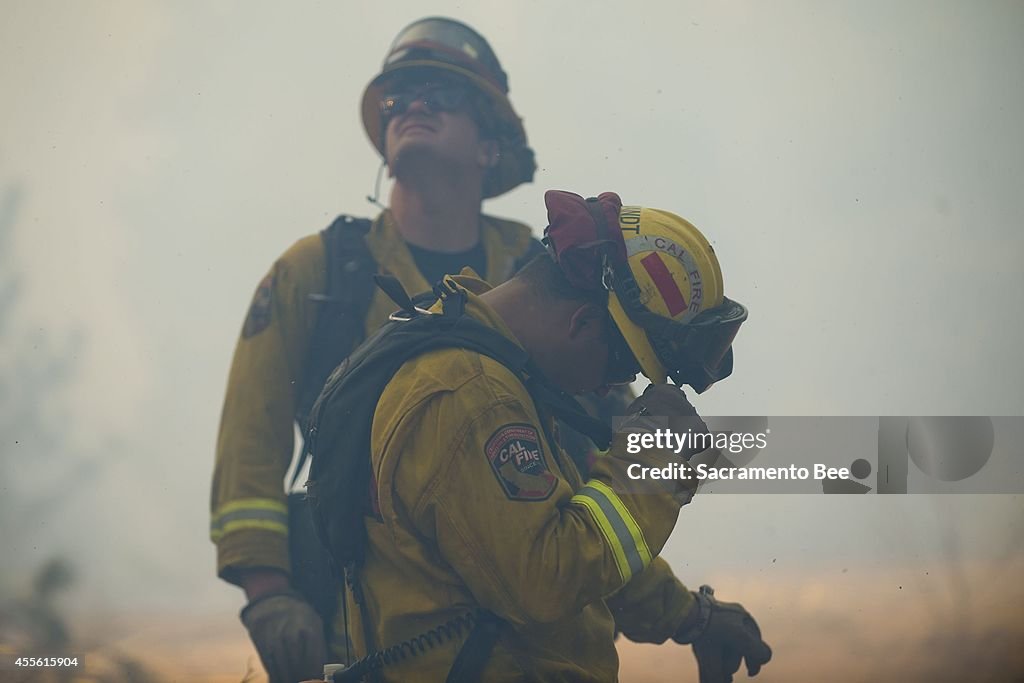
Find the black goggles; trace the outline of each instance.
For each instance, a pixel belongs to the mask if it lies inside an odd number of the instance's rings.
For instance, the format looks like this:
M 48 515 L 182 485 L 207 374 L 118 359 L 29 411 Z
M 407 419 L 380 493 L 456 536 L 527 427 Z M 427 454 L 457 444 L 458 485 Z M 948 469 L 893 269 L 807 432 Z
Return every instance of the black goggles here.
M 609 352 L 605 376 L 605 385 L 610 386 L 632 383 L 641 371 L 640 365 L 614 321 L 609 316 L 607 320 Z
M 747 317 L 748 311 L 742 304 L 726 298 L 721 305 L 702 312 L 685 324 L 669 320 L 655 329 L 646 329 L 651 345 L 668 374 L 677 385 L 688 384 L 699 393 L 704 391 L 714 383 L 729 376 L 733 368 L 732 344 L 740 327 Z
M 382 116 L 386 119 L 404 114 L 414 102 L 421 102 L 429 113 L 454 112 L 463 110 L 466 106 L 470 93 L 468 87 L 452 84 L 434 84 L 426 83 L 413 86 L 396 88 L 391 92 L 384 95 L 380 103 L 380 109 Z
M 628 267 L 615 268 L 606 262 L 603 279 L 606 288 L 615 291 L 628 317 L 643 329 L 658 359 L 676 385 L 688 384 L 699 393 L 732 373 L 733 365 L 732 343 L 742 323 L 747 319 L 748 311 L 743 305 L 725 297 L 720 305 L 702 312 L 687 322 L 680 322 L 654 313 L 641 303 L 640 290 Z

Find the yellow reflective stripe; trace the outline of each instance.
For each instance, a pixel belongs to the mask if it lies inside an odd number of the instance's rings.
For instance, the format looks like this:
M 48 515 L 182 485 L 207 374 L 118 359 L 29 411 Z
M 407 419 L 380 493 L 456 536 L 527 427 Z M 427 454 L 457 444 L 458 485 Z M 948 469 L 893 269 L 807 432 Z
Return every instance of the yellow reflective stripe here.
M 258 519 L 242 519 L 228 522 L 221 527 L 212 528 L 210 534 L 211 540 L 217 541 L 225 535 L 232 532 L 245 529 L 262 530 L 275 532 L 287 535 L 288 531 L 287 524 L 283 524 L 275 521 Z
M 632 574 L 625 552 L 610 522 L 602 511 L 600 505 L 590 496 L 583 494 L 576 494 L 570 499 L 570 503 L 581 505 L 589 511 L 611 551 L 618 571 L 624 583 L 628 582 Z
M 220 506 L 214 514 L 212 518 L 217 519 L 230 512 L 247 509 L 276 511 L 287 514 L 287 505 L 281 501 L 276 499 L 252 498 L 244 498 L 227 502 Z
M 625 524 L 633 540 L 644 567 L 648 566 L 653 559 L 642 531 L 632 515 L 622 501 L 609 486 L 598 480 L 591 480 L 586 484 L 602 492 L 609 500 L 618 512 Z
M 591 480 L 574 495 L 571 501 L 585 506 L 591 513 L 609 544 L 621 576 L 625 582 L 649 565 L 652 559 L 651 553 L 641 530 L 634 518 L 622 501 L 609 486 L 598 480 Z
M 231 501 L 222 505 L 212 517 L 210 528 L 210 537 L 215 542 L 228 533 L 243 529 L 258 529 L 287 534 L 288 517 L 286 504 L 278 500 L 272 499 L 248 498 Z

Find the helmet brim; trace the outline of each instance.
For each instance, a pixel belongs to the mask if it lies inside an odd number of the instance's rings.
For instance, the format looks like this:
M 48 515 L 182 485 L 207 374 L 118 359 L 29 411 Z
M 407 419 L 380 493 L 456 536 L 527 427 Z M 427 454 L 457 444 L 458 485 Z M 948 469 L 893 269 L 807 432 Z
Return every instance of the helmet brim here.
M 364 91 L 361 104 L 361 115 L 364 129 L 370 140 L 381 156 L 385 158 L 385 137 L 380 110 L 380 102 L 385 94 L 383 84 L 396 74 L 406 70 L 427 68 L 458 75 L 482 92 L 491 102 L 501 128 L 508 132 L 499 135 L 499 144 L 519 144 L 526 147 L 526 135 L 521 119 L 514 110 L 508 97 L 490 82 L 471 70 L 447 63 L 430 60 L 405 60 L 386 67 L 369 83 Z M 492 172 L 497 181 L 485 187 L 484 198 L 496 197 L 533 178 L 533 169 L 524 175 L 523 170 L 519 168 L 523 161 L 521 156 L 503 148 L 496 167 Z
M 631 319 L 624 309 L 615 291 L 609 291 L 608 309 L 613 321 L 640 365 L 642 374 L 655 384 L 668 383 L 668 372 L 659 359 L 644 330 Z

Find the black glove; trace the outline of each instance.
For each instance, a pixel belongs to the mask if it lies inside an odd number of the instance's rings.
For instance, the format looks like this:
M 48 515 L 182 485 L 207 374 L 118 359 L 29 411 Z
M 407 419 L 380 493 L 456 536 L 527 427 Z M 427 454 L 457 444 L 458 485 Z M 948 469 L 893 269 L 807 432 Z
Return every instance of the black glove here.
M 678 434 L 691 433 L 708 433 L 708 428 L 689 401 L 681 388 L 671 384 L 650 384 L 643 393 L 627 407 L 626 417 L 618 427 L 619 430 L 632 431 L 652 431 L 658 429 L 670 429 Z M 682 455 L 687 459 L 694 454 L 692 450 Z
M 645 390 L 642 395 L 634 400 L 627 409 L 627 415 L 636 414 L 672 417 L 677 416 L 697 416 L 695 408 L 691 405 L 682 389 L 672 384 L 651 384 Z
M 295 591 L 265 595 L 249 603 L 241 612 L 241 620 L 247 629 L 267 672 L 271 683 L 294 683 L 301 680 L 321 678 L 323 666 L 327 658 L 327 653 L 322 620 L 315 610 Z
M 754 619 L 740 604 L 721 602 L 714 598 L 713 589 L 705 584 L 694 595 L 697 602 L 693 609 L 699 610 L 694 620 L 688 619 L 673 638 L 676 642 L 692 645 L 698 663 L 700 683 L 731 683 L 735 672 L 740 668 L 741 660 L 745 659 L 748 675 L 752 677 L 758 673 L 763 665 L 770 661 L 772 654 L 771 648 L 762 640 L 760 630 Z
M 651 432 L 668 429 L 677 434 L 708 434 L 708 428 L 681 388 L 671 384 L 650 384 L 644 392 L 629 405 L 625 418 L 617 427 L 616 431 Z M 700 448 L 688 448 L 679 455 L 687 461 L 698 452 L 703 451 L 705 442 L 693 442 L 700 443 Z

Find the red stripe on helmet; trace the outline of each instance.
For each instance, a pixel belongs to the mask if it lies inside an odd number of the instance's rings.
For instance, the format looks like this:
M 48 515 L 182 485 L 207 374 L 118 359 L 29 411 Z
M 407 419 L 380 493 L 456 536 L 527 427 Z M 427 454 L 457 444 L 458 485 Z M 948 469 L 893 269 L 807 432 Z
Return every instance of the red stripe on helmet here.
M 687 310 L 688 307 L 683 295 L 664 262 L 659 256 L 657 252 L 653 252 L 641 259 L 641 263 L 656 286 L 668 309 L 669 315 L 673 317 Z

